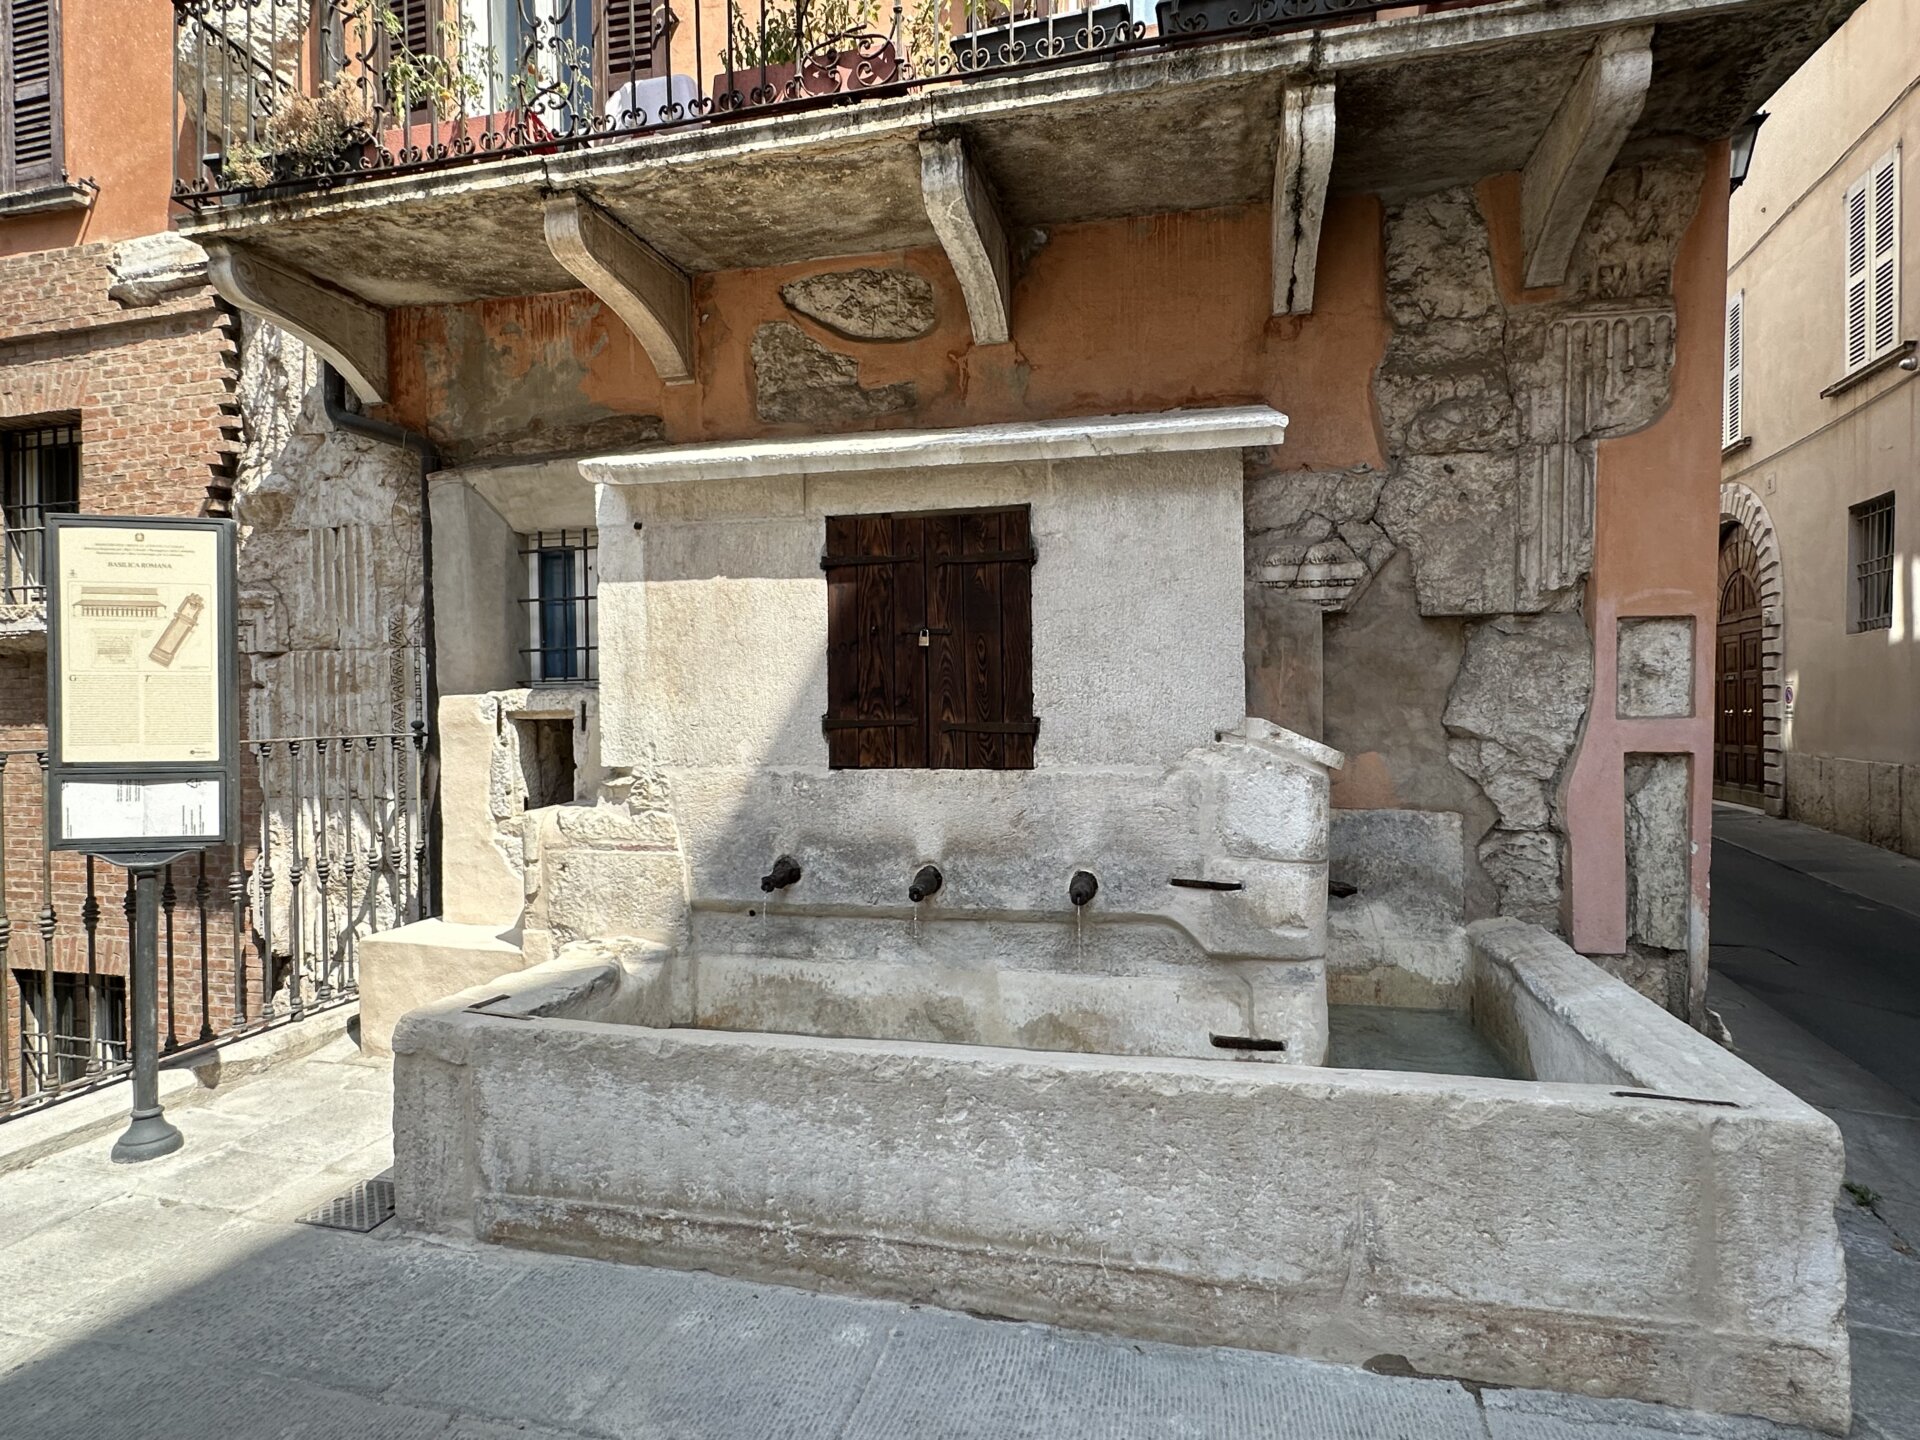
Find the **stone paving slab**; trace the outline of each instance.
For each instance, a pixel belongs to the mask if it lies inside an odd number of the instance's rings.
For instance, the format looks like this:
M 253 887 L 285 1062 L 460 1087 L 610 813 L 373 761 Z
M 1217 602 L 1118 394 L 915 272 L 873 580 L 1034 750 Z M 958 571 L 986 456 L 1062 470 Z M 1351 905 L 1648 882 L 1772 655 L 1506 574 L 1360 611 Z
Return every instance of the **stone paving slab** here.
M 189 1142 L 178 1154 L 137 1167 L 111 1166 L 99 1136 L 0 1178 L 0 1248 L 10 1282 L 0 1303 L 0 1433 L 96 1440 L 220 1435 L 338 1440 L 746 1440 L 814 1436 L 846 1440 L 1088 1440 L 1092 1437 L 1254 1437 L 1277 1440 L 1807 1440 L 1804 1432 L 1674 1410 L 1386 1376 L 1274 1355 L 1137 1342 L 894 1303 L 488 1247 L 446 1247 L 382 1228 L 364 1236 L 293 1223 L 307 1207 L 386 1166 L 390 1087 L 385 1073 L 342 1042 L 178 1115 Z M 1886 1329 L 1889 1346 L 1920 1342 Z

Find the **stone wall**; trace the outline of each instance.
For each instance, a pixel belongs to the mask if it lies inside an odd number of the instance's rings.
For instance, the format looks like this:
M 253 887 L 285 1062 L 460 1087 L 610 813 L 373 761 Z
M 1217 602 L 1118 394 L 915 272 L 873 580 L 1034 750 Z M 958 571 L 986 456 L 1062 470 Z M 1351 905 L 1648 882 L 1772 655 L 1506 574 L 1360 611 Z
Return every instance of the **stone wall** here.
M 413 453 L 336 429 L 324 414 L 318 361 L 302 344 L 248 315 L 241 331 L 238 394 L 245 446 L 235 486 L 235 514 L 240 527 L 238 600 L 244 733 L 257 743 L 278 737 L 409 736 L 427 719 L 419 464 Z M 305 745 L 297 763 L 282 745 L 249 766 L 248 841 L 269 844 L 275 885 L 263 890 L 257 865 L 253 893 L 277 956 L 292 954 L 290 856 L 324 852 L 335 858 L 325 888 L 331 918 L 354 912 L 364 932 L 408 920 L 410 881 L 374 884 L 370 860 L 397 848 L 402 869 L 421 840 L 417 828 L 424 755 L 408 739 L 398 747 L 385 740 L 351 753 Z M 319 875 L 307 866 L 303 954 L 321 953 Z M 359 887 L 341 863 L 349 847 L 363 862 Z
M 1784 755 L 1786 814 L 1789 818 L 1920 859 L 1920 766 L 1790 751 Z
M 0 257 L 0 429 L 74 426 L 80 444 L 79 508 L 90 513 L 189 516 L 218 512 L 227 502 L 237 444 L 232 388 L 237 365 L 236 322 L 209 289 L 199 249 L 164 233 L 117 242 L 67 246 Z M 0 594 L 0 749 L 14 753 L 0 768 L 4 805 L 5 884 L 0 906 L 12 921 L 11 973 L 0 973 L 12 1028 L 34 990 L 19 979 L 48 960 L 56 973 L 125 976 L 127 954 L 119 869 L 94 865 L 99 924 L 90 938 L 85 924 L 88 862 L 76 853 L 47 857 L 37 752 L 46 745 L 46 607 L 20 562 L 37 537 L 21 535 L 8 540 L 7 593 Z M 202 1029 L 199 942 L 191 867 L 180 868 L 174 985 L 160 995 L 160 1035 L 193 1037 Z M 235 1015 L 231 963 L 210 965 L 206 979 L 206 1023 L 224 1029 Z M 0 1036 L 0 1089 L 20 1084 L 20 1056 L 7 1028 Z M 217 893 L 224 894 L 228 856 L 218 853 L 211 864 Z M 51 920 L 51 945 L 41 948 L 41 918 Z
M 1567 283 L 1555 291 L 1521 292 L 1511 271 L 1512 207 L 1496 181 L 1409 199 L 1385 211 L 1386 308 L 1393 328 L 1372 386 L 1387 464 L 1289 473 L 1271 456 L 1250 453 L 1247 487 L 1250 697 L 1262 694 L 1261 663 L 1279 655 L 1290 678 L 1306 671 L 1323 718 L 1321 736 L 1353 758 L 1335 789 L 1336 805 L 1456 811 L 1464 819 L 1466 915 L 1506 914 L 1568 932 L 1566 780 L 1593 698 L 1595 668 L 1585 587 L 1594 565 L 1597 444 L 1650 425 L 1669 405 L 1676 325 L 1671 276 L 1679 243 L 1694 215 L 1702 182 L 1702 157 L 1691 151 L 1620 169 L 1608 178 L 1576 250 Z M 1622 693 L 1654 714 L 1690 713 L 1692 690 L 1692 635 L 1641 625 L 1623 655 Z M 1662 883 L 1637 887 L 1638 931 L 1680 937 L 1678 968 L 1685 971 L 1687 892 Z M 1686 838 L 1684 805 L 1637 809 L 1634 857 L 1666 856 Z M 1684 1008 L 1686 992 L 1636 938 L 1634 959 L 1616 965 L 1658 998 Z M 1319 656 L 1312 648 L 1302 610 L 1323 616 Z

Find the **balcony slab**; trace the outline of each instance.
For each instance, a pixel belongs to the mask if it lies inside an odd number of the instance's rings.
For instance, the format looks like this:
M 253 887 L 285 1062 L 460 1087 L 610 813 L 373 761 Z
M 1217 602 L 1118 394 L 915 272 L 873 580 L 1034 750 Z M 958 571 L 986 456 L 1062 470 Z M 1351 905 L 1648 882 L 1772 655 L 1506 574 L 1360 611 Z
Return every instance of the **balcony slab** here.
M 542 223 L 546 196 L 578 190 L 674 265 L 693 274 L 932 246 L 936 239 L 921 196 L 920 138 L 928 131 L 964 133 L 1017 238 L 1070 222 L 1265 203 L 1270 198 L 1284 87 L 1291 75 L 1338 80 L 1338 143 L 1331 190 L 1410 194 L 1523 167 L 1603 31 L 1657 21 L 1652 82 L 1623 159 L 1680 139 L 1722 138 L 1852 10 L 1859 0 L 1517 0 L 1423 16 L 1263 38 L 1135 50 L 1084 63 L 827 102 L 819 107 L 614 137 L 554 153 L 489 158 L 208 210 L 181 225 L 191 237 L 225 236 L 379 306 L 427 305 L 575 289 L 579 283 L 551 254 Z

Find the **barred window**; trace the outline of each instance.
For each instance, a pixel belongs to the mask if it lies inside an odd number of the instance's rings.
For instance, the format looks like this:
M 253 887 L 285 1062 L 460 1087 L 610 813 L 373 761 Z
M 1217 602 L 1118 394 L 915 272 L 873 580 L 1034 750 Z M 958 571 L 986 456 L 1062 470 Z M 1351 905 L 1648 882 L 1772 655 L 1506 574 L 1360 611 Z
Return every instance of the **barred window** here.
M 597 591 L 597 531 L 585 530 L 542 531 L 526 537 L 522 552 L 528 564 L 528 593 L 524 602 L 528 613 L 529 644 L 523 652 L 529 657 L 528 678 L 532 685 L 597 682 L 597 646 L 595 606 Z
M 4 501 L 4 550 L 0 552 L 0 602 L 17 605 L 45 601 L 43 566 L 46 514 L 77 511 L 80 461 L 80 437 L 77 425 L 64 424 L 0 432 L 0 480 Z
M 18 1074 L 23 1078 L 23 1094 L 82 1079 L 91 1063 L 122 1064 L 127 1058 L 126 979 L 122 977 L 55 971 L 49 989 L 46 971 L 20 968 L 13 973 L 18 992 L 17 1012 L 22 1018 Z
M 1856 632 L 1891 628 L 1893 605 L 1894 549 L 1894 498 L 1892 493 L 1850 508 L 1850 555 L 1851 565 L 1849 631 Z

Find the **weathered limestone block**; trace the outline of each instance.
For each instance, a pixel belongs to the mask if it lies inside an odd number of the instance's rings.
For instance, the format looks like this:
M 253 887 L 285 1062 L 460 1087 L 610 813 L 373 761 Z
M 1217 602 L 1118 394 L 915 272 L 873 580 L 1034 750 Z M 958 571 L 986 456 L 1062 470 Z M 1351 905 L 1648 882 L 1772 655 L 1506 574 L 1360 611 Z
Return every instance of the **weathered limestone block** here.
M 1825 829 L 1834 829 L 1833 801 L 1825 757 L 1789 750 L 1784 756 L 1787 815 L 1806 824 Z
M 916 388 L 911 381 L 871 388 L 861 385 L 859 363 L 854 358 L 829 351 L 806 335 L 797 325 L 785 321 L 763 324 L 756 330 L 751 347 L 758 418 L 764 421 L 817 425 L 834 424 L 909 410 L 916 404 Z
M 1871 766 L 1866 761 L 1844 756 L 1827 756 L 1824 763 L 1829 795 L 1830 816 L 1827 828 L 1865 843 L 1869 838 L 1870 788 Z
M 1558 613 L 1529 618 L 1505 617 L 1473 628 L 1443 719 L 1451 738 L 1449 756 L 1455 766 L 1479 784 L 1497 808 L 1502 829 L 1541 829 L 1551 820 L 1552 786 L 1573 746 L 1592 688 L 1592 653 L 1584 625 L 1576 614 Z
M 1665 409 L 1671 397 L 1670 380 L 1675 351 L 1676 316 L 1669 304 L 1626 307 L 1535 307 L 1517 311 L 1508 319 L 1504 339 L 1504 361 L 1527 440 L 1534 443 L 1562 443 L 1629 433 L 1651 424 Z
M 933 286 L 924 277 L 904 269 L 863 267 L 811 276 L 782 285 L 780 294 L 788 307 L 848 339 L 870 341 L 898 341 L 918 338 L 932 331 L 937 319 Z
M 1328 611 L 1344 610 L 1392 554 L 1394 546 L 1374 517 L 1387 476 L 1368 467 L 1328 472 L 1274 472 L 1248 466 L 1246 505 L 1248 579 L 1259 585 Z
M 1483 615 L 1507 613 L 1517 609 L 1513 559 L 1517 543 L 1516 495 L 1520 458 L 1512 452 L 1463 452 L 1447 455 L 1409 456 L 1396 465 L 1382 497 L 1377 519 L 1388 536 L 1407 549 L 1414 560 L 1416 593 L 1422 615 Z
M 1461 815 L 1446 811 L 1382 810 L 1337 810 L 1332 813 L 1330 876 L 1335 883 L 1354 886 L 1354 894 L 1328 900 L 1328 984 L 1331 1003 L 1378 1004 L 1439 1008 L 1457 1004 L 1465 980 L 1468 949 L 1463 928 L 1465 865 Z
M 1476 853 L 1499 894 L 1499 914 L 1555 929 L 1559 929 L 1562 870 L 1560 836 L 1550 831 L 1508 831 L 1495 829 L 1482 840 Z
M 1449 366 L 1438 367 L 1405 352 L 1392 351 L 1379 369 L 1374 388 L 1390 445 L 1405 454 L 1439 454 L 1462 451 L 1510 449 L 1519 443 L 1519 423 L 1505 365 L 1499 350 L 1497 344 Z
M 1627 861 L 1629 936 L 1644 945 L 1683 952 L 1689 944 L 1691 837 L 1687 757 L 1678 755 L 1631 755 L 1625 766 L 1625 830 Z
M 336 431 L 324 419 L 318 400 L 318 366 L 303 345 L 261 321 L 243 316 L 238 396 L 249 437 L 235 482 L 235 512 L 240 522 L 240 648 L 248 660 L 254 737 L 401 731 L 421 719 L 423 620 L 419 474 L 415 457 L 400 449 Z
M 1681 717 L 1693 713 L 1693 622 L 1691 617 L 1646 617 L 1625 619 L 1619 622 L 1617 653 L 1617 714 L 1632 718 Z
M 1500 296 L 1493 272 L 1486 232 L 1472 188 L 1462 186 L 1413 199 L 1391 210 L 1387 217 L 1386 270 L 1389 313 L 1396 327 L 1420 327 L 1436 320 L 1466 320 L 1492 315 L 1500 309 Z
M 527 930 L 545 932 L 552 950 L 572 941 L 616 936 L 642 938 L 675 947 L 685 943 L 687 920 L 686 880 L 677 832 L 669 813 L 602 805 L 550 809 L 530 815 L 525 826 Z
M 108 261 L 112 281 L 108 296 L 131 309 L 153 305 L 208 284 L 206 253 L 201 247 L 174 232 L 166 231 L 122 241 L 114 246 Z
M 1704 153 L 1691 147 L 1638 165 L 1617 168 L 1605 180 L 1574 249 L 1564 292 L 1569 299 L 1608 301 L 1663 299 L 1671 294 L 1673 267 L 1679 246 L 1697 210 L 1704 172 Z
M 1328 611 L 1344 610 L 1391 555 L 1395 547 L 1375 518 L 1387 476 L 1368 467 L 1326 472 L 1275 472 L 1249 465 L 1246 494 L 1248 579 L 1258 584 Z
M 1871 762 L 1869 766 L 1867 836 L 1870 843 L 1887 848 L 1899 849 L 1902 835 L 1902 767 L 1896 763 Z

